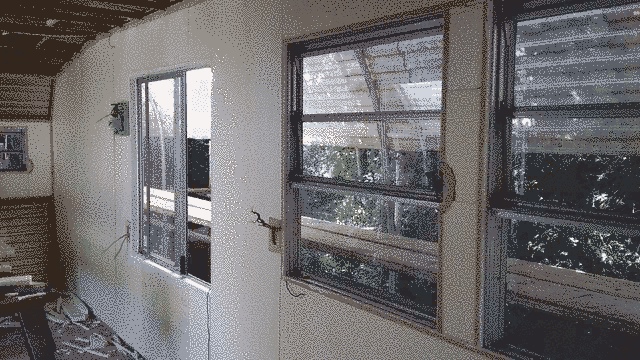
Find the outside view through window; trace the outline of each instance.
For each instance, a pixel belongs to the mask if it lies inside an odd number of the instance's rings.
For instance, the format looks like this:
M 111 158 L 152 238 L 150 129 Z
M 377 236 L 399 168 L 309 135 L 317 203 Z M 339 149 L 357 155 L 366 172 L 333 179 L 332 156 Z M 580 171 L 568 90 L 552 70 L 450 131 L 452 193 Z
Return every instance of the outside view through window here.
M 212 74 L 209 68 L 186 71 L 186 104 L 181 104 L 180 83 L 185 77 L 146 82 L 141 85 L 142 101 L 148 109 L 142 129 L 144 166 L 143 180 L 144 205 L 143 214 L 145 226 L 143 231 L 147 242 L 148 254 L 170 265 L 179 263 L 179 256 L 186 254 L 186 265 L 189 273 L 205 281 L 210 281 L 210 243 L 211 215 L 209 173 L 211 114 L 211 96 Z M 186 227 L 186 249 L 178 249 L 180 232 L 178 226 Z M 186 135 L 179 115 L 181 107 L 186 107 Z M 186 194 L 186 203 L 180 198 Z M 186 145 L 181 142 L 186 138 Z
M 365 188 L 351 190 L 321 189 L 300 189 L 302 238 L 299 255 L 303 276 L 420 316 L 436 317 L 436 274 L 438 270 L 437 245 L 439 234 L 437 203 L 419 202 L 404 194 L 400 198 L 372 195 L 367 186 L 386 186 L 402 191 L 441 193 L 442 187 L 438 172 L 439 164 L 443 37 L 440 30 L 426 34 L 416 34 L 409 39 L 344 51 L 303 57 L 303 75 L 302 174 L 312 181 L 333 180 L 350 186 L 358 183 Z M 336 114 L 353 116 L 349 121 L 341 121 Z
M 617 110 L 616 105 L 640 102 L 640 35 L 640 6 L 636 4 L 619 7 L 518 22 L 515 50 L 515 116 L 511 122 L 509 192 L 517 207 L 535 207 L 545 212 L 544 217 L 512 218 L 509 222 L 507 294 L 505 331 L 510 344 L 546 357 L 562 359 L 621 358 L 635 349 L 640 326 L 640 236 L 630 229 L 601 226 L 614 220 L 628 224 L 634 223 L 640 211 L 640 118 Z M 565 213 L 579 216 L 584 223 L 560 222 Z

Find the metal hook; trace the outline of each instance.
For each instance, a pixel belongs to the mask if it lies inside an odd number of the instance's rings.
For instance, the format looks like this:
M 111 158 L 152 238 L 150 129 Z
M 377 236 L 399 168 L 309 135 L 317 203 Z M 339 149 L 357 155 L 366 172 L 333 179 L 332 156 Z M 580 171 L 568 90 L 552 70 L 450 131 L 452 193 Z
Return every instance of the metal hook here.
M 271 241 L 273 245 L 277 245 L 276 238 L 276 231 L 282 229 L 278 226 L 274 226 L 269 224 L 262 219 L 260 214 L 252 209 L 251 212 L 257 216 L 257 219 L 253 222 L 261 226 L 268 228 L 270 230 L 271 240 Z
M 266 223 L 261 217 L 261 215 L 257 212 L 253 210 L 250 211 L 257 216 L 257 218 L 254 222 L 254 223 L 258 223 L 261 227 L 262 226 L 270 228 L 272 227 Z

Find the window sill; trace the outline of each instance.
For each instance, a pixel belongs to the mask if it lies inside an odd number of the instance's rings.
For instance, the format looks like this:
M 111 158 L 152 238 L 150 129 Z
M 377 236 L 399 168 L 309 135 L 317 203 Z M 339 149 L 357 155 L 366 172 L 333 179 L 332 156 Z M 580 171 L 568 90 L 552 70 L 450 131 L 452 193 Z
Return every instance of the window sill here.
M 142 254 L 136 253 L 130 256 L 134 263 L 143 266 L 148 269 L 152 269 L 157 274 L 171 278 L 178 282 L 185 284 L 190 287 L 194 288 L 206 293 L 211 291 L 211 285 L 201 280 L 190 275 L 183 275 L 173 270 L 169 269 L 154 261 L 145 257 Z
M 601 322 L 616 326 L 623 326 L 636 332 L 640 332 L 640 316 L 637 309 L 640 298 L 640 284 L 631 281 L 612 278 L 599 275 L 578 272 L 573 270 L 550 266 L 527 261 L 509 258 L 508 263 L 507 288 L 507 300 L 516 304 L 561 315 L 571 312 L 575 316 L 593 320 L 597 319 Z

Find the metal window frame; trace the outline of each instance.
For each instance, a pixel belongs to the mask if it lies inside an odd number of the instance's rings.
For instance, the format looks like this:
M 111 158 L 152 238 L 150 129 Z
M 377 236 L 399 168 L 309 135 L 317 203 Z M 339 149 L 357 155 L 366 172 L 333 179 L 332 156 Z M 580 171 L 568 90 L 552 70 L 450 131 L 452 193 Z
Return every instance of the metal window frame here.
M 491 75 L 497 87 L 491 91 L 492 112 L 496 113 L 490 125 L 489 163 L 488 180 L 489 206 L 483 255 L 483 294 L 481 300 L 481 311 L 480 346 L 518 358 L 528 358 L 533 355 L 515 348 L 505 348 L 507 344 L 501 343 L 504 333 L 504 318 L 506 290 L 506 253 L 510 220 L 521 220 L 553 225 L 577 227 L 587 224 L 602 231 L 616 232 L 629 236 L 640 236 L 640 226 L 636 216 L 606 213 L 594 210 L 584 210 L 569 206 L 559 206 L 523 201 L 510 196 L 511 166 L 511 119 L 517 115 L 573 117 L 578 118 L 618 117 L 625 118 L 640 117 L 640 102 L 545 106 L 514 106 L 516 26 L 518 22 L 598 9 L 610 8 L 628 4 L 640 4 L 639 0 L 616 0 L 603 6 L 601 1 L 550 0 L 546 1 L 531 0 L 511 3 L 505 0 L 496 2 L 497 20 L 494 24 L 494 36 L 493 53 L 495 59 Z
M 0 168 L 0 172 L 30 172 L 32 169 L 32 165 L 31 160 L 28 155 L 28 135 L 27 126 L 0 126 L 0 135 L 5 135 L 5 147 L 7 143 L 7 136 L 11 135 L 15 137 L 18 133 L 20 137 L 20 151 L 10 151 L 6 149 L 0 149 L 0 155 L 11 152 L 18 152 L 22 155 L 23 159 L 22 166 L 20 169 L 10 169 Z
M 187 72 L 208 67 L 204 66 L 187 66 L 177 70 L 140 76 L 135 79 L 136 115 L 140 125 L 136 126 L 135 139 L 137 145 L 135 150 L 137 155 L 135 200 L 137 224 L 141 224 L 134 229 L 138 237 L 137 251 L 147 259 L 155 262 L 164 267 L 180 273 L 184 275 L 188 275 L 187 246 L 187 238 L 188 234 L 187 223 L 187 151 L 187 83 L 186 78 Z M 145 151 L 148 147 L 149 131 L 148 121 L 149 107 L 148 84 L 152 82 L 165 80 L 174 78 L 174 129 L 176 144 L 174 155 L 174 183 L 186 185 L 182 187 L 176 187 L 174 194 L 175 198 L 175 213 L 174 217 L 175 231 L 176 261 L 171 261 L 148 251 L 148 240 L 143 233 L 149 224 L 144 222 L 143 189 Z M 149 189 L 147 189 L 147 201 L 150 201 Z M 145 92 L 144 103 L 142 97 L 143 88 Z M 147 133 L 142 133 L 145 128 Z
M 301 209 L 300 190 L 305 189 L 320 189 L 332 192 L 341 192 L 348 191 L 387 200 L 397 200 L 438 208 L 444 196 L 438 193 L 405 188 L 393 185 L 376 184 L 308 176 L 302 175 L 302 128 L 304 122 L 339 122 L 376 121 L 382 126 L 400 116 L 417 119 L 437 115 L 443 124 L 446 67 L 443 71 L 443 97 L 441 110 L 413 111 L 381 111 L 350 113 L 303 114 L 302 106 L 303 96 L 302 61 L 304 57 L 362 48 L 369 46 L 432 35 L 444 35 L 443 58 L 447 53 L 448 44 L 446 27 L 447 11 L 443 10 L 433 14 L 420 16 L 361 29 L 308 40 L 287 43 L 284 52 L 285 70 L 283 76 L 287 100 L 285 109 L 286 113 L 283 153 L 283 174 L 284 230 L 283 277 L 294 282 L 309 284 L 404 319 L 413 323 L 435 329 L 437 325 L 437 318 L 418 315 L 412 311 L 403 311 L 381 299 L 376 299 L 334 287 L 329 284 L 302 278 L 299 263 L 299 244 L 304 241 L 301 237 Z M 441 281 L 437 281 L 438 293 L 440 293 Z M 440 141 L 442 150 L 444 141 Z M 383 155 L 386 162 L 388 157 Z

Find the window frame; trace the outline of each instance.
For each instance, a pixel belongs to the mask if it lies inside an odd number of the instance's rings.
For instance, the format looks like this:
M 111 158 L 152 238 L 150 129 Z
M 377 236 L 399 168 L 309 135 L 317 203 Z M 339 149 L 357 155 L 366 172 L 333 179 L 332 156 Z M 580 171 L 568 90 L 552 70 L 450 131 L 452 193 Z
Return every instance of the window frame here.
M 134 143 L 133 150 L 136 161 L 134 165 L 133 206 L 133 214 L 132 233 L 135 237 L 132 243 L 136 254 L 164 268 L 210 287 L 210 282 L 201 279 L 190 273 L 187 257 L 187 245 L 189 233 L 188 224 L 188 156 L 187 123 L 187 75 L 188 71 L 207 69 L 212 70 L 211 66 L 205 65 L 188 65 L 156 72 L 142 74 L 131 78 L 131 93 L 136 105 L 130 108 L 130 116 L 135 116 L 134 129 L 132 139 Z M 143 129 L 148 129 L 148 125 L 143 125 L 149 112 L 149 102 L 142 99 L 142 85 L 146 87 L 146 93 L 145 100 L 148 100 L 148 86 L 150 82 L 174 79 L 174 127 L 179 144 L 179 150 L 174 153 L 175 168 L 184 170 L 174 172 L 174 182 L 186 185 L 174 191 L 175 222 L 184 220 L 184 226 L 175 226 L 176 232 L 175 236 L 176 258 L 175 262 L 153 254 L 149 250 L 143 234 L 145 226 L 143 205 L 144 177 L 144 170 L 145 148 L 142 143 L 146 138 L 142 133 Z M 206 235 L 195 233 L 196 237 L 200 238 Z M 211 234 L 207 237 L 211 242 Z
M 409 16 L 402 20 L 389 21 L 351 31 L 343 31 L 306 40 L 291 40 L 284 43 L 283 60 L 284 65 L 283 78 L 285 97 L 285 125 L 283 140 L 283 213 L 284 243 L 282 276 L 285 281 L 295 283 L 313 291 L 319 291 L 341 301 L 367 309 L 381 315 L 434 330 L 441 318 L 439 299 L 441 291 L 439 252 L 442 229 L 440 229 L 435 254 L 438 265 L 435 275 L 438 296 L 436 317 L 428 317 L 411 310 L 398 310 L 398 304 L 394 306 L 379 298 L 374 299 L 318 281 L 302 278 L 299 260 L 299 244 L 306 241 L 301 238 L 302 208 L 299 192 L 303 190 L 325 190 L 333 193 L 346 191 L 375 198 L 400 200 L 440 210 L 446 200 L 452 201 L 454 187 L 444 175 L 443 188 L 440 192 L 403 188 L 398 185 L 365 183 L 357 181 L 302 175 L 303 148 L 302 143 L 302 127 L 305 122 L 341 122 L 378 121 L 385 123 L 398 117 L 416 119 L 437 115 L 441 125 L 439 153 L 441 158 L 439 168 L 442 174 L 443 157 L 446 80 L 446 57 L 448 53 L 447 31 L 448 23 L 448 10 L 438 10 L 427 15 Z M 332 53 L 427 36 L 436 33 L 443 36 L 442 100 L 439 110 L 382 111 L 374 105 L 374 111 L 366 112 L 303 114 L 302 80 L 302 57 Z M 367 256 L 354 251 L 351 256 Z M 343 248 L 336 247 L 334 251 L 343 252 Z M 435 24 L 430 27 L 424 27 L 424 23 Z M 438 211 L 439 219 L 443 211 Z M 381 136 L 386 137 L 384 130 Z M 381 138 L 381 143 L 387 143 Z
M 19 168 L 15 168 L 0 166 L 0 172 L 28 173 L 32 170 L 33 166 L 28 154 L 28 130 L 26 126 L 0 126 L 0 135 L 4 136 L 3 148 L 0 148 L 0 163 L 9 161 L 9 159 L 3 159 L 6 155 L 4 154 L 18 153 L 22 156 L 23 160 Z M 20 150 L 11 150 L 7 149 L 8 139 L 9 136 L 18 137 L 20 141 Z
M 568 117 L 621 118 L 640 117 L 640 102 L 606 103 L 571 105 L 515 106 L 515 55 L 517 22 L 632 4 L 640 4 L 637 0 L 617 0 L 603 6 L 602 2 L 591 0 L 582 2 L 562 0 L 552 0 L 543 3 L 533 0 L 529 0 L 518 4 L 510 4 L 506 1 L 496 2 L 495 11 L 497 20 L 493 27 L 494 57 L 491 76 L 495 85 L 491 92 L 491 111 L 488 174 L 488 189 L 489 199 L 487 211 L 483 251 L 483 280 L 481 300 L 481 311 L 480 346 L 517 358 L 540 355 L 528 353 L 526 349 L 508 350 L 503 342 L 506 299 L 507 248 L 508 234 L 511 220 L 534 222 L 541 224 L 578 227 L 587 224 L 591 227 L 603 231 L 617 232 L 629 236 L 640 236 L 640 225 L 634 216 L 589 209 L 580 209 L 576 206 L 543 204 L 515 198 L 512 194 L 511 120 L 520 115 Z M 545 277 L 549 273 L 544 269 L 539 276 Z M 590 291 L 589 286 L 585 285 L 583 289 Z

